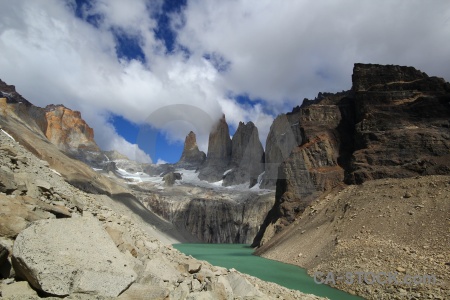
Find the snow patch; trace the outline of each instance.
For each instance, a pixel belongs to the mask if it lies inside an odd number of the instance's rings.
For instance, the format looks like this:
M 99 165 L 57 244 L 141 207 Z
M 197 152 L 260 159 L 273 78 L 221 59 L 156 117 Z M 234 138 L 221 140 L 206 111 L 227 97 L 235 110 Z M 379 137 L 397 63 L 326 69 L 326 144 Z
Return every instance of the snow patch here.
M 60 174 L 60 173 L 55 170 L 50 168 L 50 170 L 61 177 L 63 176 Z
M 11 139 L 14 141 L 16 140 L 8 133 L 2 129 L 0 130 Z
M 233 170 L 234 169 L 230 169 L 226 171 L 223 173 L 223 176 L 225 176 Z

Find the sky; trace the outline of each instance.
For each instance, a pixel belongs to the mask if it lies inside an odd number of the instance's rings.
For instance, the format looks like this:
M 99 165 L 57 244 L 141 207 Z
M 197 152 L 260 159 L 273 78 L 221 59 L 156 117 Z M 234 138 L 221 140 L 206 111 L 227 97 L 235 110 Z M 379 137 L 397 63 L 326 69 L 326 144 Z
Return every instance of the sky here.
M 450 2 L 446 0 L 365 0 L 285 0 L 281 1 L 251 0 L 210 1 L 206 0 L 48 0 L 44 1 L 0 0 L 0 79 L 15 86 L 18 92 L 35 105 L 62 104 L 80 112 L 89 125 L 94 128 L 96 141 L 103 150 L 115 149 L 133 159 L 145 162 L 176 162 L 180 157 L 185 136 L 192 130 L 196 133 L 200 149 L 206 152 L 209 133 L 215 122 L 225 113 L 232 135 L 241 121 L 253 121 L 258 128 L 263 147 L 274 117 L 300 104 L 304 98 L 312 99 L 320 92 L 335 92 L 350 89 L 352 69 L 355 62 L 414 66 L 427 74 L 450 79 Z

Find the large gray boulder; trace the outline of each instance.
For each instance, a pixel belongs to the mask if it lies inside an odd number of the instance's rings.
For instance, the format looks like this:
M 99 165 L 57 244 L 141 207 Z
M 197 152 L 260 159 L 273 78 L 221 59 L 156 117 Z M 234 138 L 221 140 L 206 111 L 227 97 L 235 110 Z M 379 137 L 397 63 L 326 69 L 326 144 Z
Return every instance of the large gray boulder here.
M 131 285 L 137 277 L 130 264 L 123 254 L 118 250 L 108 234 L 94 218 L 74 218 L 70 219 L 42 220 L 38 221 L 23 231 L 17 236 L 13 249 L 13 266 L 19 276 L 25 279 L 35 288 L 53 295 L 63 296 L 73 293 L 85 293 L 95 295 L 116 297 Z

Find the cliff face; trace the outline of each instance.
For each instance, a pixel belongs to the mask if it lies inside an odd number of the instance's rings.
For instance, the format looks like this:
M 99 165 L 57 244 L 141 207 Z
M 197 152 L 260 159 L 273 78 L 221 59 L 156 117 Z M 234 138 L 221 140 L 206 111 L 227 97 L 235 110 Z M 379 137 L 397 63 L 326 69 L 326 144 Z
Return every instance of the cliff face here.
M 450 84 L 439 78 L 429 76 L 410 67 L 369 65 L 355 64 L 353 79 L 355 83 L 353 87 L 355 108 L 355 147 L 347 179 L 348 183 L 361 183 L 368 180 L 383 178 L 405 178 L 419 175 L 444 174 L 450 174 L 450 104 Z
M 47 126 L 44 133 L 50 141 L 63 151 L 68 152 L 84 150 L 91 151 L 100 151 L 94 140 L 94 131 L 81 117 L 81 112 L 71 110 L 61 105 L 50 105 L 45 108 L 45 116 L 47 120 Z
M 257 182 L 258 177 L 264 170 L 264 151 L 261 143 L 259 139 L 258 129 L 251 121 L 246 124 L 240 121 L 238 128 L 233 136 L 232 143 L 231 161 L 229 167 L 230 171 L 224 177 L 223 185 L 226 186 L 240 184 L 247 182 L 250 182 L 250 187 L 254 186 Z
M 193 169 L 198 169 L 202 165 L 206 158 L 206 154 L 202 151 L 199 150 L 196 140 L 196 136 L 194 132 L 191 131 L 186 137 L 183 150 L 182 155 L 179 161 L 176 165 L 178 167 L 190 170 Z
M 291 152 L 296 146 L 300 145 L 302 140 L 299 123 L 300 112 L 293 112 L 289 114 L 282 114 L 277 117 L 272 124 L 266 141 L 265 164 L 265 171 L 261 185 L 262 188 L 271 189 L 275 189 L 276 184 L 278 177 L 278 169 L 280 164 L 288 158 Z
M 225 116 L 223 116 L 216 125 L 210 134 L 209 139 L 208 147 L 208 151 L 204 166 L 202 168 L 199 173 L 199 179 L 210 181 L 208 182 L 220 181 L 223 177 L 224 172 L 226 171 L 231 158 L 231 140 L 228 125 L 225 119 Z
M 266 218 L 252 246 L 257 246 L 262 244 L 293 221 L 317 195 L 343 183 L 362 183 L 368 180 L 383 178 L 402 178 L 435 174 L 450 174 L 450 84 L 439 78 L 429 76 L 410 67 L 355 64 L 352 80 L 353 84 L 351 91 L 334 94 L 321 94 L 313 101 L 305 100 L 302 107 L 294 109 L 289 118 L 299 121 L 299 131 L 290 131 L 288 138 L 281 143 L 277 138 L 284 129 L 296 124 L 286 116 L 279 116 L 272 126 L 267 145 L 266 163 L 277 156 L 271 154 L 273 148 L 285 145 L 284 151 L 289 156 L 283 163 L 279 164 L 276 185 L 276 202 Z M 266 165 L 266 173 L 275 171 Z M 291 146 L 299 140 L 299 146 Z M 294 132 L 300 132 L 300 136 Z
M 273 205 L 274 201 L 273 193 L 263 195 L 259 195 L 250 193 L 236 193 L 232 194 L 224 193 L 215 193 L 210 191 L 197 188 L 190 190 L 189 194 L 185 193 L 169 196 L 160 192 L 148 193 L 143 198 L 143 202 L 147 207 L 173 224 L 181 231 L 186 231 L 200 241 L 208 243 L 251 243 L 267 213 Z
M 89 163 L 98 165 L 104 161 L 104 157 L 94 140 L 94 134 L 93 130 L 82 118 L 80 112 L 71 110 L 61 105 L 50 105 L 44 108 L 38 107 L 33 105 L 18 93 L 13 85 L 8 85 L 0 80 L 0 96 L 6 99 L 5 105 L 14 104 L 7 109 L 13 109 L 15 114 L 26 123 L 28 127 L 38 134 L 43 134 L 49 141 L 67 154 L 71 156 Z

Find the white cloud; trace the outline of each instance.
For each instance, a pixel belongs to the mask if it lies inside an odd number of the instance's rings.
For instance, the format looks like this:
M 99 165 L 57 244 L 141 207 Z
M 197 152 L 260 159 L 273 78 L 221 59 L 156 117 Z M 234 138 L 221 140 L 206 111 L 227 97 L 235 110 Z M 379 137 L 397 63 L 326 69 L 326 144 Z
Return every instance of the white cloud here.
M 56 0 L 34 1 L 1 1 L 2 18 L 0 22 L 0 78 L 10 84 L 16 85 L 18 91 L 34 104 L 42 106 L 52 103 L 62 103 L 73 109 L 80 110 L 88 123 L 94 127 L 97 141 L 102 148 L 120 147 L 131 153 L 134 147 L 118 135 L 108 122 L 108 116 L 112 113 L 137 123 L 149 123 L 165 131 L 171 141 L 183 141 L 190 129 L 196 132 L 200 148 L 205 151 L 211 124 L 225 112 L 229 124 L 236 127 L 239 121 L 253 121 L 258 127 L 263 146 L 274 115 L 300 103 L 304 97 L 314 97 L 319 92 L 350 89 L 353 63 L 358 62 L 411 65 L 428 73 L 450 79 L 449 59 L 450 47 L 450 8 L 447 1 L 396 0 L 364 1 L 355 0 L 301 1 L 292 0 L 276 1 L 220 1 L 190 0 L 181 15 L 173 15 L 173 25 L 178 30 L 177 50 L 181 44 L 189 49 L 189 58 L 180 49 L 167 55 L 163 42 L 155 38 L 156 21 L 148 17 L 161 11 L 163 1 L 115 1 L 95 0 L 81 10 L 84 18 L 100 15 L 97 28 L 74 16 L 74 0 L 60 1 Z M 116 42 L 110 29 L 119 30 L 138 42 L 145 56 L 145 61 L 117 59 Z M 252 99 L 264 99 L 256 105 L 242 105 L 229 98 L 229 95 L 246 94 Z M 185 104 L 197 108 L 197 113 L 181 109 Z M 227 68 L 225 72 L 215 70 L 213 62 Z M 213 57 L 210 61 L 204 58 L 205 53 Z M 200 117 L 202 111 L 209 117 Z
M 160 165 L 158 164 L 167 164 L 167 162 L 161 159 L 158 159 L 156 163 L 156 164 Z
M 298 103 L 305 97 L 312 97 L 321 91 L 337 91 L 350 88 L 353 63 L 358 62 L 411 65 L 431 74 L 441 76 L 450 79 L 450 71 L 447 64 L 450 51 L 450 7 L 447 1 L 412 1 L 408 0 L 360 1 L 356 0 L 300 1 L 295 0 L 277 1 L 213 1 L 191 0 L 181 19 L 186 23 L 179 31 L 179 41 L 198 54 L 216 52 L 220 53 L 232 63 L 229 70 L 222 78 L 224 86 L 237 93 L 247 93 L 253 98 L 260 98 L 279 103 L 287 102 Z

